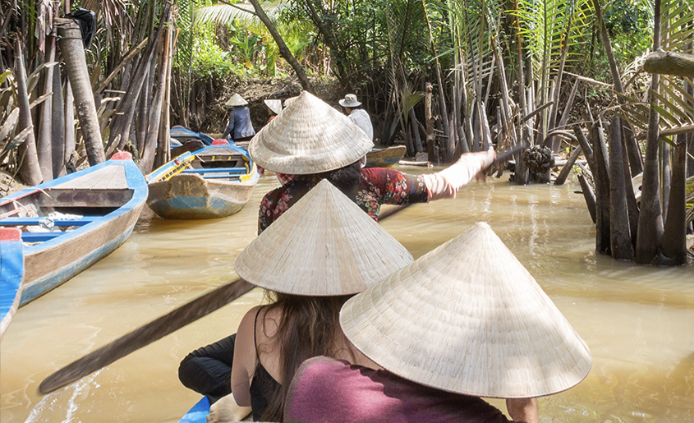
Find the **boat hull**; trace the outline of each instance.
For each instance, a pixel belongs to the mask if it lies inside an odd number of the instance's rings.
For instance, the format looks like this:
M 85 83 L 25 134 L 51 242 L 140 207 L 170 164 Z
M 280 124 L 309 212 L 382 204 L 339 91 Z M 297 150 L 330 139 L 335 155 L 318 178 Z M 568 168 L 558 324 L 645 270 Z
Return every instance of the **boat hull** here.
M 21 286 L 24 274 L 23 245 L 21 239 L 20 231 L 16 229 L 0 229 L 0 338 L 3 336 L 11 320 L 19 305 L 22 286 Z
M 239 212 L 249 200 L 255 187 L 255 181 L 251 183 L 207 180 L 198 175 L 190 174 L 181 174 L 172 176 L 169 180 L 150 183 L 147 204 L 159 216 L 166 219 L 210 219 L 227 217 Z
M 367 160 L 365 167 L 389 167 L 398 163 L 404 156 L 406 152 L 406 146 L 394 146 L 383 149 L 376 149 L 368 152 L 366 156 Z
M 56 288 L 113 251 L 125 242 L 131 233 L 147 198 L 147 185 L 143 175 L 131 160 L 110 160 L 106 162 L 26 190 L 5 198 L 3 203 L 16 202 L 17 198 L 31 198 L 37 191 L 47 195 L 32 200 L 39 208 L 67 207 L 92 209 L 106 207 L 109 212 L 91 218 L 88 223 L 54 238 L 24 247 L 24 260 L 25 270 L 20 303 L 20 307 Z
M 193 406 L 179 421 L 179 423 L 206 423 L 210 410 L 210 404 L 207 397 L 203 397 L 200 401 Z

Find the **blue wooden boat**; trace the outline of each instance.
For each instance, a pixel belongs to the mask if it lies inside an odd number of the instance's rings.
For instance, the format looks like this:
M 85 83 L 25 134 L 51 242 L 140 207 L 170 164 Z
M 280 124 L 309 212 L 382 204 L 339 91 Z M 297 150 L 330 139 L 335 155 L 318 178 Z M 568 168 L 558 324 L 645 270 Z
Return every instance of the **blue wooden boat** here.
M 20 307 L 60 285 L 119 247 L 130 235 L 139 216 L 147 196 L 147 186 L 144 177 L 127 153 L 117 153 L 111 160 L 0 199 L 0 226 L 23 227 L 22 239 L 26 244 L 24 250 L 25 273 L 22 288 Z
M 395 146 L 382 149 L 375 148 L 365 154 L 367 159 L 365 167 L 389 167 L 398 163 L 404 156 L 406 152 L 406 146 Z
M 19 304 L 21 293 L 21 286 L 24 274 L 23 249 L 23 244 L 21 238 L 21 231 L 16 228 L 0 228 L 0 339 L 6 330 Z
M 210 412 L 210 404 L 207 397 L 203 397 L 200 401 L 193 406 L 179 421 L 179 423 L 207 423 L 207 417 Z
M 193 152 L 184 153 L 151 173 L 147 178 L 149 186 L 148 206 L 163 219 L 201 219 L 226 217 L 239 212 L 249 200 L 259 177 L 256 165 L 250 157 L 247 150 L 222 140 L 217 140 L 212 145 Z

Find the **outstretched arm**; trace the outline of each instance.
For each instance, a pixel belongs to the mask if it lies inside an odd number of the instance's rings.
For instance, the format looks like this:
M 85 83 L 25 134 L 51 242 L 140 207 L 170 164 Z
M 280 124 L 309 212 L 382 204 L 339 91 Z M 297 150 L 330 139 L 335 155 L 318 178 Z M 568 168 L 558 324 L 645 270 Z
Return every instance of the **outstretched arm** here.
M 429 201 L 448 198 L 455 198 L 457 191 L 469 183 L 482 170 L 491 165 L 496 155 L 493 149 L 484 152 L 470 153 L 463 154 L 457 162 L 439 173 L 421 175 L 424 179 L 429 195 Z

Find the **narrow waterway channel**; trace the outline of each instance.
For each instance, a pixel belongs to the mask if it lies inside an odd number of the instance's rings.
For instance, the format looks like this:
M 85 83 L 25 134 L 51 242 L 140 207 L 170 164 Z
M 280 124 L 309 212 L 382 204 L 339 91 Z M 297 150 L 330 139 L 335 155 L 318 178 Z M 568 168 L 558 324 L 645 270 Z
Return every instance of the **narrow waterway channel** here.
M 658 269 L 617 262 L 594 254 L 594 228 L 576 185 L 519 187 L 509 185 L 505 178 L 472 185 L 459 193 L 457 199 L 414 206 L 384 222 L 383 226 L 410 250 L 415 258 L 468 229 L 477 221 L 486 221 L 526 267 L 586 341 L 595 357 L 593 367 L 585 382 L 566 392 L 539 400 L 542 422 L 694 422 L 694 268 Z M 274 177 L 262 178 L 249 205 L 237 215 L 221 220 L 185 222 L 143 217 L 129 240 L 121 248 L 58 289 L 20 309 L 0 345 L 0 421 L 4 423 L 63 422 L 101 423 L 118 422 L 175 422 L 199 397 L 178 383 L 177 364 L 189 351 L 233 333 L 246 310 L 263 300 L 257 289 L 234 303 L 72 385 L 44 398 L 36 392 L 41 379 L 73 360 L 188 301 L 234 279 L 233 260 L 256 235 L 257 206 L 263 194 L 278 185 Z

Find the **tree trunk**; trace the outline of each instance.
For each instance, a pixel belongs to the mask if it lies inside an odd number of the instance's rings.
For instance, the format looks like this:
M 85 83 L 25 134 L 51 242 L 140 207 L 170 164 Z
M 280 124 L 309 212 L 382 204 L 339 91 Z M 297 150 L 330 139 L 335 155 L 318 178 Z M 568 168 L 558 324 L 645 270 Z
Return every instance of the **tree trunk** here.
M 73 172 L 76 170 L 75 165 L 76 164 L 73 159 L 73 153 L 75 153 L 76 145 L 75 123 L 74 116 L 74 98 L 72 92 L 72 88 L 68 79 L 65 84 L 65 100 L 64 104 L 65 116 L 65 146 L 64 161 L 67 173 Z
M 596 207 L 596 251 L 601 254 L 611 254 L 610 249 L 610 192 L 609 169 L 607 165 L 607 154 L 602 127 L 597 122 L 593 124 L 591 131 L 591 136 L 594 146 L 594 151 L 595 167 L 596 171 L 593 175 L 595 183 Z
M 419 132 L 418 127 L 418 123 L 413 107 L 409 112 L 409 118 L 413 135 L 413 145 L 415 153 L 423 152 L 423 149 Z
M 665 51 L 658 49 L 647 56 L 643 64 L 643 70 L 649 73 L 653 73 L 677 76 L 694 78 L 694 55 L 683 53 Z
M 611 254 L 614 259 L 621 260 L 632 260 L 633 256 L 633 248 L 629 224 L 624 175 L 624 167 L 622 149 L 623 142 L 621 128 L 621 119 L 615 116 L 610 127 L 611 131 L 609 156 L 610 164 L 610 244 Z
M 455 146 L 451 146 L 452 138 L 450 132 L 449 122 L 442 76 L 440 62 L 439 64 L 438 56 L 432 34 L 431 25 L 429 19 L 425 0 L 422 0 L 422 6 L 424 10 L 424 14 L 427 25 L 429 37 L 429 43 L 434 59 L 438 86 L 440 106 L 440 112 L 446 145 L 442 148 L 445 152 L 444 157 L 444 161 L 449 162 L 451 158 L 448 152 L 453 150 Z
M 581 186 L 582 190 L 586 203 L 590 215 L 593 223 L 596 223 L 596 199 L 593 190 L 587 181 L 583 174 L 579 174 L 577 177 Z
M 86 65 L 86 61 L 79 26 L 70 20 L 60 20 L 61 24 L 57 25 L 60 38 L 60 49 L 66 65 L 66 72 L 71 83 L 75 100 L 77 113 L 80 121 L 80 125 L 90 166 L 92 166 L 105 161 L 103 146 L 99 123 L 89 76 Z
M 65 146 L 65 113 L 62 86 L 62 80 L 60 72 L 60 66 L 56 65 L 53 73 L 52 90 L 53 91 L 52 98 L 52 154 L 53 176 L 57 178 L 66 174 L 65 161 L 66 163 Z
M 573 130 L 578 140 L 589 167 L 592 174 L 595 174 L 596 170 L 595 170 L 593 150 L 589 142 L 586 138 L 582 131 L 580 124 L 573 124 Z
M 563 167 L 556 180 L 555 181 L 555 185 L 563 185 L 571 171 L 575 162 L 579 156 L 583 152 L 580 145 L 574 149 L 574 150 Z
M 170 107 L 171 77 L 173 62 L 173 31 L 169 28 L 169 48 L 166 56 L 167 68 L 164 90 L 165 89 L 163 102 L 159 136 L 159 142 L 155 159 L 155 169 L 171 160 L 170 137 Z
M 39 163 L 44 181 L 49 181 L 53 179 L 53 165 L 52 160 L 53 156 L 52 145 L 53 136 L 52 131 L 53 123 L 54 119 L 53 114 L 53 97 L 44 101 L 41 107 L 41 113 L 38 133 L 37 152 Z M 50 66 L 45 71 L 43 82 L 43 96 L 51 93 L 53 89 L 53 82 L 54 66 Z M 55 37 L 51 37 L 51 40 L 47 47 L 45 58 L 46 62 L 55 62 Z
M 439 160 L 434 151 L 435 142 L 434 129 L 434 119 L 432 113 L 432 99 L 433 85 L 427 82 L 425 88 L 425 121 L 427 134 L 426 139 L 428 158 L 432 163 L 439 164 Z
M 659 74 L 652 74 L 652 79 L 650 89 L 648 93 L 650 108 L 648 134 L 646 146 L 646 155 L 643 174 L 638 233 L 635 254 L 635 261 L 640 264 L 651 264 L 654 260 L 659 249 L 664 228 L 660 202 L 659 171 L 659 126 L 659 114 L 656 108 L 658 102 L 655 96 L 658 92 L 659 84 Z M 653 49 L 657 50 L 660 46 L 660 0 L 655 0 L 654 13 L 654 44 Z
M 303 68 L 293 55 L 286 45 L 283 39 L 269 18 L 266 14 L 257 0 L 249 0 L 255 10 L 258 17 L 263 23 L 270 33 L 278 47 L 280 54 L 290 65 L 295 72 L 303 89 L 313 93 L 314 90 L 305 73 Z
M 605 50 L 608 60 L 615 90 L 619 93 L 625 93 L 621 82 L 621 78 L 613 52 L 608 32 L 604 23 L 602 9 L 600 5 L 600 0 L 593 0 L 593 4 L 595 9 L 595 13 L 598 20 L 598 24 Z M 632 174 L 635 175 L 643 171 L 643 165 L 638 145 L 634 137 L 627 137 L 626 147 Z M 618 97 L 619 103 L 624 103 L 623 97 Z
M 166 86 L 166 76 L 168 72 L 168 63 L 167 59 L 168 55 L 170 38 L 168 34 L 169 29 L 167 27 L 167 34 L 163 40 L 164 43 L 161 56 L 161 60 L 157 74 L 156 90 L 149 113 L 147 137 L 145 141 L 143 154 L 140 162 L 139 167 L 143 174 L 147 174 L 151 172 L 154 162 L 156 151 L 157 140 L 159 133 L 160 126 L 162 105 Z
M 659 264 L 676 265 L 682 265 L 687 263 L 686 230 L 686 177 L 687 139 L 692 135 L 680 134 L 677 138 L 677 144 L 674 148 L 672 182 L 670 193 L 668 211 L 662 241 L 663 263 Z
M 18 148 L 18 153 L 20 164 L 18 176 L 23 183 L 32 186 L 42 183 L 42 175 L 39 165 L 35 141 L 34 131 L 30 131 L 30 133 L 26 139 Z M 17 79 L 17 94 L 18 106 L 20 111 L 17 129 L 17 133 L 33 126 L 32 122 L 30 105 L 27 90 L 26 72 L 20 43 L 16 41 L 15 48 L 15 75 Z

